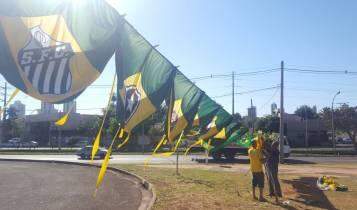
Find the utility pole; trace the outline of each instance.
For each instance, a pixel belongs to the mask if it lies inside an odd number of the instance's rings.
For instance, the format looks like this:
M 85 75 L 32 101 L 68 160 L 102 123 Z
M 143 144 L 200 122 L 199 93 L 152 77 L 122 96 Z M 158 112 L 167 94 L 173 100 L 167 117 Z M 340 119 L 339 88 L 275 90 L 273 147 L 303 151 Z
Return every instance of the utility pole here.
M 4 108 L 3 113 L 3 121 L 7 120 L 6 119 L 6 110 L 7 96 L 7 84 L 5 81 L 4 89 L 4 93 L 3 106 L 3 110 Z
M 306 155 L 308 152 L 308 125 L 307 110 L 307 106 L 305 106 L 305 143 Z
M 335 134 L 334 119 L 334 101 L 337 95 L 338 95 L 342 92 L 338 91 L 334 96 L 332 101 L 331 110 L 331 115 L 332 131 L 332 140 L 334 152 L 335 156 L 336 154 L 336 145 Z
M 235 111 L 235 73 L 233 70 L 232 75 L 232 115 L 234 115 Z
M 280 159 L 280 163 L 284 163 L 284 149 L 283 151 L 284 145 L 284 61 L 281 61 L 281 82 L 280 86 L 281 90 L 280 99 L 280 122 L 279 137 L 279 141 Z

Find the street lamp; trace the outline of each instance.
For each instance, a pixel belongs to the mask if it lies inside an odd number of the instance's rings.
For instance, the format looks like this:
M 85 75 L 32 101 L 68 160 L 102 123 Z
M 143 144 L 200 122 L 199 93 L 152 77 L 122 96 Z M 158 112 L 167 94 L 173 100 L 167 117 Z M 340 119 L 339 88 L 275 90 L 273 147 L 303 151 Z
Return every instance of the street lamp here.
M 331 110 L 331 114 L 332 130 L 332 140 L 335 156 L 336 154 L 336 146 L 335 135 L 334 120 L 334 108 L 333 110 L 334 105 L 334 101 L 336 97 L 336 96 L 340 94 L 340 91 L 338 91 L 334 96 L 332 102 Z

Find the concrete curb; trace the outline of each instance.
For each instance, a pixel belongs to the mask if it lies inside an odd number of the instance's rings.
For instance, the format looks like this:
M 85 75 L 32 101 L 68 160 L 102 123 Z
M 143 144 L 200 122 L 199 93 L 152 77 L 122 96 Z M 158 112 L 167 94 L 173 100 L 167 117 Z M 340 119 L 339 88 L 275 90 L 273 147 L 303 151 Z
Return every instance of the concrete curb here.
M 143 188 L 151 193 L 152 197 L 148 203 L 143 202 L 143 198 L 139 208 L 140 209 L 144 209 L 151 210 L 156 200 L 156 194 L 154 186 L 149 182 L 143 178 L 137 175 L 125 170 L 112 167 L 108 166 L 107 169 L 113 172 L 118 173 L 124 174 L 128 176 L 130 176 L 137 180 Z M 18 159 L 14 158 L 10 159 L 4 158 L 0 158 L 0 161 L 14 161 L 29 162 L 50 163 L 56 163 L 63 164 L 76 165 L 90 167 L 100 168 L 102 166 L 95 164 L 77 162 L 66 161 L 50 160 L 40 160 L 22 159 Z

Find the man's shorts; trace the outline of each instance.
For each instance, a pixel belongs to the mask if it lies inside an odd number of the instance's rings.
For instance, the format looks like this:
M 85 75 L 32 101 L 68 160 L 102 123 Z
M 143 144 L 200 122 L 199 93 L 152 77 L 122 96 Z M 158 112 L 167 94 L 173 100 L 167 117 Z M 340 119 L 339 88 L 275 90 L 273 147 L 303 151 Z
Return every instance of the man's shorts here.
M 252 173 L 253 177 L 252 182 L 252 186 L 255 187 L 264 188 L 264 173 L 262 172 L 254 172 Z

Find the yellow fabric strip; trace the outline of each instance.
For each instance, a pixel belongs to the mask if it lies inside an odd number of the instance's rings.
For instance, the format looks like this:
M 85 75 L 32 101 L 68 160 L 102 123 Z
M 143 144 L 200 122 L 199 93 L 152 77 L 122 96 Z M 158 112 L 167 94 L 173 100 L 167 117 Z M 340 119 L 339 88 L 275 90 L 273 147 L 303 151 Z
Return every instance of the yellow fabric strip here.
M 186 150 L 184 155 L 187 156 L 188 152 L 195 146 L 198 145 L 202 145 L 203 141 L 204 140 L 200 139 L 198 140 L 193 144 Z
M 154 153 L 153 156 L 158 157 L 169 157 L 175 153 L 182 140 L 183 132 L 181 132 L 180 136 L 173 150 L 174 151 L 161 153 L 158 154 Z
M 56 127 L 57 126 L 61 126 L 65 125 L 68 120 L 69 116 L 69 113 L 66 113 L 65 115 L 60 118 L 60 119 L 55 122 Z
M 6 107 L 10 104 L 13 99 L 20 91 L 19 89 L 16 89 L 11 95 L 10 97 L 3 108 L 0 110 L 0 115 L 2 115 Z
M 148 165 L 150 161 L 157 151 L 161 146 L 166 139 L 166 135 L 163 135 L 162 139 L 160 140 L 153 152 L 152 155 L 145 159 L 147 160 L 144 161 L 144 165 L 147 166 L 148 166 Z
M 112 148 L 115 141 L 118 136 L 118 134 L 122 131 L 121 127 L 119 127 L 114 136 L 111 143 L 110 147 L 109 147 L 105 157 L 102 163 L 100 171 L 98 175 L 97 181 L 96 184 L 96 189 L 94 193 L 94 198 L 96 195 L 96 193 L 104 178 L 109 162 L 110 156 L 112 152 Z
M 112 84 L 111 91 L 109 96 L 109 100 L 108 101 L 107 106 L 102 122 L 101 126 L 95 139 L 93 145 L 92 152 L 91 161 L 93 161 L 94 157 L 97 152 L 98 151 L 101 137 L 101 134 L 108 111 L 109 111 L 110 103 L 112 99 L 114 92 L 115 83 L 116 79 L 116 75 L 115 73 L 114 78 Z
M 62 126 L 66 124 L 69 118 L 69 115 L 74 107 L 74 105 L 72 105 L 67 113 L 54 123 L 56 124 L 54 125 L 58 126 Z
M 130 137 L 130 133 L 129 133 L 125 140 L 120 144 L 119 144 L 117 148 L 119 149 L 120 148 L 123 146 L 129 141 Z M 121 135 L 122 137 L 122 132 Z M 123 130 L 123 129 L 122 128 L 122 130 Z

